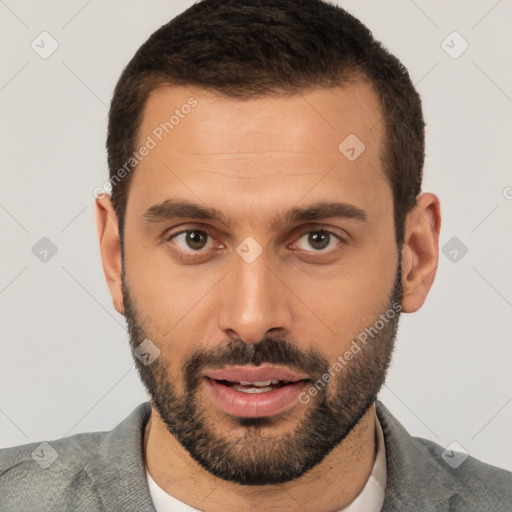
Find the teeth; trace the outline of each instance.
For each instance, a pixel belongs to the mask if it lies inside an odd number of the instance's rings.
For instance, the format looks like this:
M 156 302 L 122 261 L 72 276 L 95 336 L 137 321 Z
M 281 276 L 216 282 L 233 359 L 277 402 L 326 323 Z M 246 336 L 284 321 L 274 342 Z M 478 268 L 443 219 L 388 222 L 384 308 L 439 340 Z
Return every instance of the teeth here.
M 258 387 L 260 388 L 255 387 L 251 387 L 247 388 L 247 387 L 234 386 L 233 389 L 246 393 L 262 393 L 266 392 L 273 391 L 273 387 Z
M 253 382 L 242 381 L 238 384 L 245 385 L 249 385 L 261 387 L 266 387 L 272 384 L 278 384 L 280 380 L 273 379 L 272 380 Z

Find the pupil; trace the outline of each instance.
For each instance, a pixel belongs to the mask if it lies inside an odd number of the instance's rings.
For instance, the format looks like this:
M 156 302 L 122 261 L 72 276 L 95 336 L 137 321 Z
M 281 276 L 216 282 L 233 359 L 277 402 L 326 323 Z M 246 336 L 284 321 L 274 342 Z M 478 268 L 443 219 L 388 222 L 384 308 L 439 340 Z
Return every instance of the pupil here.
M 312 246 L 317 248 L 320 249 L 324 248 L 328 246 L 329 238 L 329 234 L 324 232 L 315 232 L 311 234 L 310 233 L 309 240 Z M 321 242 L 320 240 L 320 245 L 319 247 L 318 243 L 321 238 L 322 240 Z
M 198 232 L 192 231 L 187 233 L 187 237 L 186 239 L 187 243 L 191 248 L 196 249 L 201 249 L 204 245 L 204 239 L 205 239 L 204 235 L 200 232 Z M 201 238 L 203 238 L 203 243 L 201 243 Z

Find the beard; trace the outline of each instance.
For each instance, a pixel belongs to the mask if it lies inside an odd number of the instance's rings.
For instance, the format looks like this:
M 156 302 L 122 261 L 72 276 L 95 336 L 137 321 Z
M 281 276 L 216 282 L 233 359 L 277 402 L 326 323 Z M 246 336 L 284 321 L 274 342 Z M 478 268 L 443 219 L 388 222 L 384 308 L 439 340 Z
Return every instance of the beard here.
M 288 367 L 309 375 L 314 384 L 334 366 L 314 348 L 304 351 L 298 349 L 296 344 L 285 338 L 266 337 L 257 343 L 247 343 L 240 339 L 233 339 L 210 350 L 200 349 L 193 352 L 182 364 L 182 375 L 172 375 L 164 351 L 147 366 L 134 356 L 135 365 L 153 406 L 170 432 L 197 463 L 213 475 L 223 480 L 251 486 L 284 483 L 300 477 L 320 463 L 332 450 L 346 438 L 374 403 L 384 382 L 391 359 L 398 326 L 402 288 L 401 264 L 399 259 L 394 285 L 384 312 L 389 321 L 383 322 L 381 314 L 372 325 L 363 328 L 360 333 L 371 332 L 371 338 L 353 357 L 322 386 L 315 386 L 318 392 L 306 405 L 297 405 L 290 411 L 267 417 L 248 418 L 230 416 L 231 427 L 236 426 L 237 436 L 223 423 L 210 417 L 197 392 L 202 382 L 200 375 L 203 370 L 221 368 L 232 365 L 256 365 L 269 364 Z M 123 265 L 122 284 L 125 317 L 127 321 L 132 353 L 148 336 L 129 292 Z M 297 417 L 294 430 L 277 435 L 275 427 L 295 413 Z M 169 346 L 168 340 L 150 340 L 158 347 Z M 305 407 L 301 414 L 297 415 L 297 407 Z

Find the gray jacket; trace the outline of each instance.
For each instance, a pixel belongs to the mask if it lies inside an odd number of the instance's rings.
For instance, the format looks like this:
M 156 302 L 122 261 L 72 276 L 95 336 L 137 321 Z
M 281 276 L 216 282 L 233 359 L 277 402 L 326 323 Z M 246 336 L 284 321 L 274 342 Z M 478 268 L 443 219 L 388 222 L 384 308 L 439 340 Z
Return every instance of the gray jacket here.
M 141 403 L 125 420 L 110 432 L 83 433 L 42 444 L 38 442 L 0 450 L 0 512 L 25 512 L 66 511 L 73 512 L 120 511 L 155 512 L 148 489 L 142 454 L 142 442 L 144 427 L 150 415 L 150 402 Z M 456 451 L 443 454 L 443 448 L 433 442 L 411 436 L 381 402 L 377 400 L 377 412 L 384 433 L 387 461 L 387 488 L 382 512 L 401 511 L 405 512 L 452 511 L 477 512 L 512 512 L 512 473 L 484 463 L 470 456 L 457 466 Z

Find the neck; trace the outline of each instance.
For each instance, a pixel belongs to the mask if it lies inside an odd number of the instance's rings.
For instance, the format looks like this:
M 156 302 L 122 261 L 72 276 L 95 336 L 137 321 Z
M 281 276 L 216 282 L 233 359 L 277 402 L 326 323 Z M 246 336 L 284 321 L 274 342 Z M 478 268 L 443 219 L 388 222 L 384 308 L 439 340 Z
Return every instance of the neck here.
M 303 476 L 292 481 L 276 485 L 246 486 L 224 481 L 212 475 L 198 464 L 169 432 L 154 408 L 146 427 L 144 441 L 144 459 L 146 467 L 154 481 L 167 493 L 186 504 L 207 512 L 225 512 L 238 511 L 265 512 L 269 510 L 287 510 L 287 512 L 302 512 L 306 510 L 314 510 L 318 512 L 329 512 L 342 509 L 350 504 L 362 491 L 372 471 L 376 453 L 376 442 L 375 405 L 374 403 L 346 438 L 328 454 L 324 460 Z

